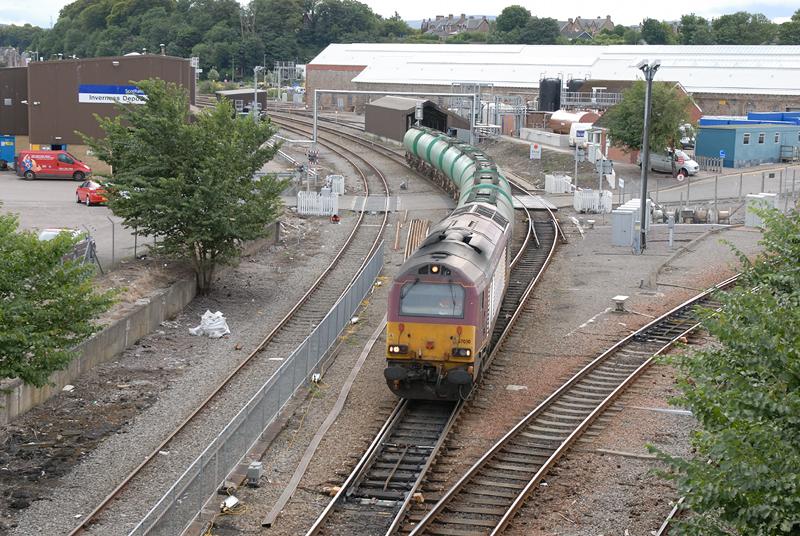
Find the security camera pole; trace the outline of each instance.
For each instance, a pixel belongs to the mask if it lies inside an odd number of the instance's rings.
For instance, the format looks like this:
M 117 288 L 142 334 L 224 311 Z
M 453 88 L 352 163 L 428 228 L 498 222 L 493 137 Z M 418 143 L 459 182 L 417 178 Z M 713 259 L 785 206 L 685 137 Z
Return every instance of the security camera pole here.
M 643 140 L 642 144 L 641 171 L 640 219 L 640 254 L 646 247 L 646 229 L 647 207 L 647 185 L 649 166 L 649 131 L 652 84 L 656 72 L 660 66 L 660 60 L 656 60 L 649 64 L 647 60 L 642 60 L 636 67 L 642 71 L 645 77 L 646 83 L 646 89 L 644 111 Z

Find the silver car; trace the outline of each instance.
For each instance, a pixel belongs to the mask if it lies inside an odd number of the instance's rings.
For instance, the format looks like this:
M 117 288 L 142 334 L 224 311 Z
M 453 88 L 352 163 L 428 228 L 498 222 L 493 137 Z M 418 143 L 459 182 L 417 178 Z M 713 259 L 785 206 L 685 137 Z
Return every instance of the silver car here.
M 675 168 L 678 173 L 685 176 L 694 175 L 699 171 L 699 164 L 695 161 L 686 153 L 680 149 L 676 149 L 674 153 L 667 150 L 662 153 L 650 153 L 650 170 L 667 173 L 672 173 L 672 161 L 675 160 Z M 641 156 L 639 156 L 637 164 L 641 166 Z

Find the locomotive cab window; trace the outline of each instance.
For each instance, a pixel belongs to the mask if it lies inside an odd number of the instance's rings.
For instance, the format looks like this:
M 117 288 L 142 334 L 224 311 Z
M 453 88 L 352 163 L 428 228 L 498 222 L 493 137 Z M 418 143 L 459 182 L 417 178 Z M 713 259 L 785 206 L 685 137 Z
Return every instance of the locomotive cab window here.
M 402 288 L 400 295 L 400 314 L 407 316 L 424 316 L 450 318 L 463 318 L 464 312 L 464 301 L 465 293 L 464 288 L 459 285 L 450 283 L 425 283 L 417 281 L 405 283 Z

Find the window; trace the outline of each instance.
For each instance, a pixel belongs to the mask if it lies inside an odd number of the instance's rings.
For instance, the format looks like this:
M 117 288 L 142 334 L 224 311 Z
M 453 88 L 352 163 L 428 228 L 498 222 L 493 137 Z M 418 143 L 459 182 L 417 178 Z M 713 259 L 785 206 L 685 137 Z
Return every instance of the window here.
M 743 145 L 747 145 L 750 144 L 750 133 L 744 133 L 743 136 L 743 142 L 742 140 Z
M 758 138 L 758 144 L 764 144 L 765 142 L 765 134 L 764 132 L 760 132 Z
M 70 157 L 63 153 L 58 155 L 58 161 L 67 164 L 73 164 L 74 162 Z
M 774 143 L 778 144 L 779 142 L 780 144 L 780 133 L 778 132 L 776 132 L 774 136 Z
M 400 314 L 410 316 L 426 316 L 452 318 L 464 318 L 464 303 L 465 289 L 459 285 L 448 283 L 422 283 L 417 281 L 407 283 L 402 287 L 400 295 Z

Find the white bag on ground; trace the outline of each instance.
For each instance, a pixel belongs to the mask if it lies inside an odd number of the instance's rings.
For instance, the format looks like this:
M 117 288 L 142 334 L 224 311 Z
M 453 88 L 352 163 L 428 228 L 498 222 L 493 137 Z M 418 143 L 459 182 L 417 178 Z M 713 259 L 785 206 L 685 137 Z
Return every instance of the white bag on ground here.
M 205 335 L 211 338 L 219 338 L 230 333 L 226 320 L 222 313 L 219 311 L 212 313 L 209 309 L 202 315 L 200 325 L 194 328 L 190 328 L 189 330 L 192 335 Z

